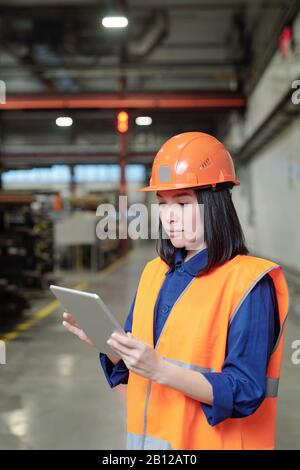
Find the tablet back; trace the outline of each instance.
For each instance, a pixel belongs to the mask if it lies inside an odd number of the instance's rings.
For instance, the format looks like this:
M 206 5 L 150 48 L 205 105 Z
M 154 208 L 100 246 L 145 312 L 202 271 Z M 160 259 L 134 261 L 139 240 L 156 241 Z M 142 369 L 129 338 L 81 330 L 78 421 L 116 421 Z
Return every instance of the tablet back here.
M 80 327 L 94 343 L 101 352 L 112 355 L 116 353 L 106 342 L 110 336 L 115 330 L 125 334 L 123 329 L 99 295 L 53 285 L 51 285 L 50 288 L 52 292 L 62 304 L 66 312 L 71 313 Z

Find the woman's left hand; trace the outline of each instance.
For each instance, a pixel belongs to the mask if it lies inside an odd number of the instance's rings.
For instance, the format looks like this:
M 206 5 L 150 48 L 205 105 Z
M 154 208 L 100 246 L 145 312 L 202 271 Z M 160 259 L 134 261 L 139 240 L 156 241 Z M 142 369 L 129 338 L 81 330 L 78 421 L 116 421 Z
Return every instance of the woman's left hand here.
M 126 336 L 114 331 L 107 342 L 112 349 L 120 355 L 129 370 L 134 372 L 140 375 L 151 379 L 152 380 L 156 380 L 160 379 L 165 363 L 165 362 L 151 346 L 135 337 L 130 332 L 126 333 Z

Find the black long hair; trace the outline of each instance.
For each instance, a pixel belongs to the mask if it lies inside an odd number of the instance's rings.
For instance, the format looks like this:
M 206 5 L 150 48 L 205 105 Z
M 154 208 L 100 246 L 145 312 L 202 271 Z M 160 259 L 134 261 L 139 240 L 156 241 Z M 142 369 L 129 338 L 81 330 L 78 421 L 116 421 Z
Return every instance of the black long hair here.
M 235 207 L 233 203 L 231 190 L 234 185 L 231 182 L 217 183 L 216 188 L 208 187 L 201 187 L 189 188 L 195 190 L 196 196 L 199 204 L 204 204 L 204 241 L 206 242 L 208 250 L 208 262 L 199 275 L 206 273 L 211 269 L 233 258 L 238 254 L 248 254 L 249 250 L 247 249 L 243 232 Z M 156 244 L 156 250 L 159 256 L 172 268 L 174 264 L 174 259 L 177 248 L 173 246 L 169 238 L 162 238 L 163 229 L 161 221 L 159 219 L 159 237 Z M 187 253 L 186 248 L 180 248 L 183 252 L 184 258 Z

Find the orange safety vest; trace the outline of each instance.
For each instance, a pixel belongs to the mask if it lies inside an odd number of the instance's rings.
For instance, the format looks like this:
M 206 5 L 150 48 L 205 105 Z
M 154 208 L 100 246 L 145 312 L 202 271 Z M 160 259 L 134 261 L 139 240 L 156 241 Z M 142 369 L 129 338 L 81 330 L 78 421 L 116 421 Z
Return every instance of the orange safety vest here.
M 275 286 L 280 322 L 280 334 L 271 354 L 266 375 L 266 391 L 264 400 L 252 415 L 241 418 L 228 418 L 213 426 L 208 424 L 200 402 L 170 387 L 163 385 L 130 371 L 128 380 L 127 397 L 127 449 L 201 450 L 220 449 L 275 449 L 276 405 L 284 338 L 284 326 L 288 311 L 289 299 L 287 285 L 281 266 L 269 260 L 247 255 L 238 255 L 219 266 L 213 268 L 209 273 L 193 278 L 175 303 L 167 319 L 155 348 L 158 354 L 168 361 L 182 367 L 201 372 L 221 372 L 225 358 L 228 327 L 244 299 L 259 280 L 267 273 L 271 276 Z M 132 334 L 153 347 L 153 324 L 155 303 L 169 267 L 159 256 L 146 264 L 139 282 L 133 314 Z

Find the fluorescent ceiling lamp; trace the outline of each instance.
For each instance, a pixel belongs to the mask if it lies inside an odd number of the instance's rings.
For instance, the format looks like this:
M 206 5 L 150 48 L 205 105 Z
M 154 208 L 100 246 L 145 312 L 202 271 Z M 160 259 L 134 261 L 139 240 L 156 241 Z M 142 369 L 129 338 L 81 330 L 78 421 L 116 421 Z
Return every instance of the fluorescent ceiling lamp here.
M 138 116 L 135 121 L 137 125 L 144 126 L 153 124 L 152 123 L 152 118 L 148 116 Z
M 126 17 L 122 16 L 111 16 L 109 17 L 104 17 L 102 20 L 102 25 L 107 28 L 122 28 L 127 27 L 128 23 L 128 19 Z
M 56 120 L 56 125 L 60 127 L 68 127 L 72 125 L 73 123 L 73 122 L 72 118 L 68 117 L 58 117 Z

